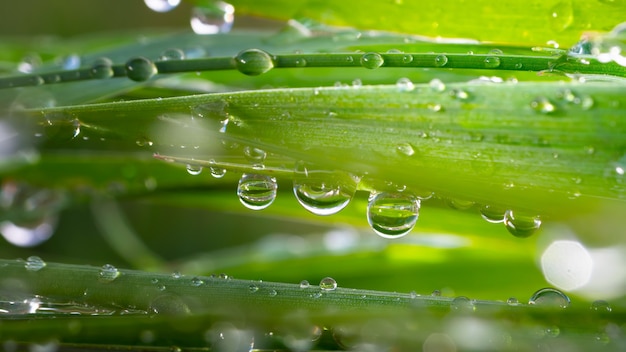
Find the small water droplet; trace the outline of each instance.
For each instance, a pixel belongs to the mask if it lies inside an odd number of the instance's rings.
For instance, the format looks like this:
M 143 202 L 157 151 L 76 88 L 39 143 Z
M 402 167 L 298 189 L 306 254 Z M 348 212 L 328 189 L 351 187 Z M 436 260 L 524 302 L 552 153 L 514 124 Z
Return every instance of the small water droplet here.
M 311 297 L 315 299 L 317 299 L 321 297 L 322 295 L 322 293 L 320 292 L 316 292 L 312 294 L 311 293 Z
M 265 161 L 267 154 L 264 150 L 257 148 L 249 146 L 245 146 L 243 150 L 245 158 L 249 161 L 253 163 L 262 163 Z
M 252 293 L 254 293 L 258 291 L 259 289 L 259 287 L 253 284 L 252 284 L 250 285 L 249 286 L 249 291 Z
M 276 197 L 278 187 L 275 178 L 269 176 L 256 174 L 250 174 L 244 173 L 239 181 L 237 190 L 237 194 L 242 204 L 249 209 L 256 210 L 261 210 L 267 208 L 272 204 Z
M 177 7 L 180 4 L 181 0 L 144 0 L 145 5 L 150 9 L 153 11 L 162 13 L 170 11 Z
M 321 290 L 324 291 L 334 291 L 337 287 L 337 283 L 333 278 L 329 277 L 325 277 L 320 281 L 319 285 Z
M 439 55 L 435 57 L 435 66 L 437 67 L 441 67 L 445 66 L 448 62 L 448 57 L 445 55 Z
M 226 169 L 214 166 L 210 166 L 209 169 L 209 170 L 211 174 L 214 178 L 220 178 L 224 177 L 227 171 Z M 210 165 L 216 163 L 214 159 L 210 159 L 209 162 Z
M 275 297 L 277 295 L 277 291 L 273 289 L 271 289 L 268 294 L 269 294 L 270 297 Z
M 463 101 L 469 99 L 469 93 L 466 91 L 462 89 L 454 89 L 449 92 L 449 93 L 451 97 Z
M 403 155 L 408 156 L 413 156 L 415 153 L 415 151 L 411 144 L 407 143 L 401 143 L 396 146 L 397 153 L 398 152 Z
M 303 58 L 297 58 L 294 63 L 296 67 L 306 67 L 307 63 L 307 61 Z
M 608 302 L 603 300 L 595 300 L 597 301 L 593 301 L 590 307 L 591 310 L 596 312 L 603 313 L 607 313 L 612 311 L 612 309 Z
M 517 298 L 513 297 L 511 297 L 507 299 L 507 304 L 513 306 L 518 305 L 520 304 Z
M 47 264 L 40 257 L 36 256 L 31 256 L 29 257 L 28 257 L 25 263 L 25 266 L 26 270 L 31 271 L 38 271 L 44 268 Z
M 117 278 L 120 274 L 118 270 L 115 266 L 108 264 L 106 264 L 101 267 L 101 269 L 99 273 L 99 277 L 100 281 L 105 282 L 111 282 Z
M 202 172 L 203 168 L 202 166 L 187 164 L 186 167 L 187 172 L 191 175 L 198 175 Z
M 274 67 L 274 63 L 270 54 L 262 50 L 256 49 L 249 49 L 240 52 L 235 58 L 235 66 L 243 74 L 254 76 L 268 72 Z
M 439 290 L 433 290 L 431 294 L 431 296 L 436 297 L 440 297 L 441 295 L 441 291 Z
M 303 289 L 309 288 L 310 286 L 309 282 L 306 280 L 302 280 L 299 285 L 300 288 Z
M 500 58 L 496 56 L 487 56 L 484 60 L 485 69 L 486 68 L 496 68 L 500 66 L 501 62 Z
M 521 63 L 517 63 L 514 65 L 515 69 L 520 70 L 523 68 L 523 64 Z
M 592 108 L 594 106 L 594 102 L 593 98 L 587 95 L 585 95 L 580 98 L 580 104 L 582 109 L 584 110 L 588 110 Z
M 404 77 L 405 78 L 401 78 L 396 82 L 396 86 L 400 92 L 408 92 L 413 91 L 415 87 L 412 81 L 408 78 Z
M 81 65 L 81 59 L 79 55 L 75 54 L 71 54 L 64 57 L 61 61 L 61 65 L 63 70 L 72 70 L 79 69 Z
M 404 236 L 410 232 L 414 227 L 419 215 L 420 202 L 416 197 L 411 194 L 403 193 L 397 193 L 381 192 L 371 197 L 368 204 L 367 213 L 368 222 L 374 231 L 380 236 L 386 238 L 399 238 Z
M 419 296 L 415 291 L 411 291 L 409 294 L 409 295 L 411 299 L 415 299 Z
M 133 58 L 126 62 L 125 67 L 128 78 L 134 81 L 145 81 L 149 79 L 154 76 L 157 72 L 157 68 L 152 61 L 144 57 L 137 57 Z
M 176 48 L 170 48 L 162 52 L 159 58 L 161 61 L 178 60 L 182 60 L 186 57 L 185 56 L 184 52 L 180 49 Z
M 360 60 L 361 65 L 365 68 L 370 69 L 376 69 L 380 67 L 384 64 L 384 60 L 380 54 L 373 52 L 370 52 L 363 54 Z
M 104 79 L 113 77 L 114 73 L 112 68 L 113 64 L 111 60 L 105 57 L 103 57 L 94 61 L 91 67 L 91 73 L 94 78 L 100 79 Z
M 204 284 L 204 281 L 201 279 L 197 277 L 193 277 L 191 280 L 191 285 L 195 287 L 198 287 Z
M 454 298 L 450 304 L 450 309 L 454 311 L 461 312 L 470 312 L 475 310 L 475 307 L 472 302 L 468 297 L 463 296 L 459 296 Z
M 235 13 L 235 9 L 232 5 L 222 1 L 212 1 L 210 2 L 204 2 L 203 5 L 193 8 L 191 17 L 190 24 L 194 33 L 202 35 L 209 35 L 221 33 L 229 33 L 234 23 Z
M 429 86 L 433 92 L 442 92 L 444 91 L 446 87 L 445 85 L 440 79 L 434 78 L 429 82 Z
M 557 326 L 549 326 L 551 327 L 547 327 L 545 330 L 546 335 L 552 337 L 558 337 L 560 333 L 560 328 Z
M 574 14 L 572 0 L 564 0 L 559 2 L 552 7 L 549 12 L 549 19 L 552 27 L 555 31 L 560 32 L 570 27 L 574 20 Z
M 402 58 L 402 62 L 405 64 L 408 64 L 412 62 L 414 58 L 413 59 L 413 55 L 409 54 L 404 54 Z
M 536 232 L 540 228 L 541 224 L 541 219 L 537 216 L 517 215 L 511 210 L 507 210 L 504 215 L 504 219 L 503 222 L 508 231 L 515 236 L 521 238 L 525 238 L 530 236 Z
M 534 110 L 541 113 L 546 114 L 555 113 L 556 109 L 555 105 L 548 99 L 544 97 L 537 97 L 530 103 L 530 107 Z
M 504 222 L 504 218 L 506 210 L 496 207 L 488 205 L 484 205 L 486 206 L 481 207 L 480 211 L 481 215 L 482 218 L 491 223 L 500 223 Z
M 293 183 L 293 191 L 296 198 L 301 205 L 307 210 L 316 215 L 331 215 L 340 211 L 348 205 L 353 196 L 356 191 L 356 181 L 350 175 L 340 172 L 332 172 L 318 169 L 303 162 L 299 162 L 295 164 Z
M 570 303 L 569 297 L 562 292 L 556 289 L 552 288 L 544 288 L 537 291 L 533 294 L 529 300 L 528 304 L 535 305 L 544 307 L 565 308 L 569 307 Z
M 182 277 L 182 274 L 180 272 L 176 271 L 171 274 L 171 278 L 178 279 Z

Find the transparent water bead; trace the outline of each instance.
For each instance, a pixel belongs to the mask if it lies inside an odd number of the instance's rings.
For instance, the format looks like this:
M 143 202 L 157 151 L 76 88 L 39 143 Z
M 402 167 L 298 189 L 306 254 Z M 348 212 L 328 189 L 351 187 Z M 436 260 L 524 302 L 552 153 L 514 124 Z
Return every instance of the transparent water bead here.
M 408 78 L 404 77 L 405 78 L 399 78 L 397 82 L 396 81 L 396 86 L 400 92 L 410 92 L 414 90 L 415 86 L 412 81 Z
M 297 162 L 294 169 L 293 192 L 298 202 L 307 210 L 316 215 L 332 215 L 344 209 L 349 203 L 356 191 L 357 183 L 354 178 L 345 173 L 326 171 L 307 164 L 303 162 Z
M 450 305 L 450 309 L 454 311 L 461 312 L 467 312 L 474 311 L 475 307 L 472 302 L 468 297 L 464 296 L 458 296 L 453 299 Z
M 222 1 L 212 1 L 201 6 L 195 7 L 192 11 L 190 22 L 192 29 L 196 34 L 207 35 L 230 32 L 234 22 L 235 16 L 235 9 L 233 5 Z
M 260 49 L 249 49 L 240 52 L 235 58 L 235 66 L 241 73 L 252 76 L 259 75 L 267 72 L 274 67 L 274 63 L 270 54 Z
M 186 167 L 187 172 L 191 175 L 195 176 L 201 174 L 203 167 L 201 166 L 189 164 L 187 164 Z
M 258 148 L 249 146 L 245 146 L 243 150 L 244 156 L 247 160 L 253 163 L 263 163 L 267 157 L 267 153 L 263 150 Z
M 326 291 L 334 291 L 337 287 L 337 282 L 332 278 L 330 277 L 326 277 L 321 280 L 319 285 L 321 290 Z
M 384 60 L 380 54 L 374 52 L 370 52 L 362 55 L 360 62 L 363 67 L 369 69 L 375 69 L 380 67 L 384 64 Z
M 496 207 L 488 205 L 484 205 L 486 206 L 481 207 L 480 212 L 483 219 L 491 223 L 500 223 L 504 222 L 504 218 L 506 210 Z
M 418 218 L 420 205 L 420 201 L 414 195 L 406 193 L 399 193 L 381 192 L 371 197 L 368 204 L 367 213 L 368 222 L 372 228 L 379 236 L 392 239 L 404 236 L 412 230 Z
M 120 274 L 118 270 L 115 266 L 108 264 L 106 264 L 101 267 L 101 269 L 99 273 L 99 277 L 100 281 L 106 282 L 110 282 L 116 279 Z
M 530 106 L 531 108 L 537 112 L 544 114 L 550 114 L 555 112 L 556 108 L 554 104 L 548 99 L 544 97 L 538 97 L 531 101 Z
M 34 271 L 32 272 L 38 271 L 44 268 L 47 264 L 40 257 L 36 256 L 32 256 L 28 257 L 25 263 L 25 269 L 29 271 Z
M 484 60 L 485 69 L 486 68 L 496 68 L 500 66 L 501 62 L 500 58 L 499 58 L 495 56 L 487 56 Z
M 445 66 L 448 62 L 448 57 L 445 55 L 439 55 L 435 57 L 435 66 L 437 67 L 441 67 Z
M 172 10 L 178 6 L 180 4 L 181 0 L 144 0 L 145 5 L 150 9 L 153 11 L 161 13 L 167 12 Z
M 300 288 L 303 289 L 309 288 L 310 286 L 309 282 L 306 280 L 302 280 L 299 285 Z
M 541 219 L 537 216 L 517 215 L 511 210 L 507 210 L 504 215 L 503 223 L 508 231 L 515 236 L 520 238 L 524 238 L 528 237 L 532 235 L 539 229 L 541 225 Z
M 111 60 L 105 57 L 101 57 L 103 58 L 96 59 L 91 66 L 91 73 L 94 78 L 100 79 L 104 79 L 113 77 L 114 73 L 113 68 L 112 70 L 113 63 Z
M 144 57 L 137 57 L 131 59 L 127 61 L 125 65 L 126 71 L 128 78 L 134 81 L 145 81 L 149 79 L 157 73 L 157 69 L 152 61 Z
M 592 303 L 590 307 L 591 310 L 599 313 L 607 313 L 612 311 L 612 309 L 608 302 L 607 302 L 603 300 L 597 300 L 593 302 Z
M 434 78 L 429 82 L 429 86 L 432 91 L 437 92 L 442 92 L 444 91 L 446 87 L 445 85 L 440 79 Z
M 256 174 L 250 174 L 244 173 L 239 181 L 237 192 L 240 202 L 249 209 L 256 210 L 261 210 L 270 206 L 274 201 L 276 197 L 278 187 L 275 178 L 269 176 Z
M 569 307 L 570 303 L 569 297 L 562 292 L 556 289 L 552 288 L 544 288 L 537 291 L 533 294 L 529 300 L 528 304 L 535 305 L 544 307 L 561 308 L 565 308 Z
M 185 58 L 185 54 L 181 49 L 175 48 L 170 48 L 162 52 L 159 58 L 161 61 L 178 60 L 182 60 Z

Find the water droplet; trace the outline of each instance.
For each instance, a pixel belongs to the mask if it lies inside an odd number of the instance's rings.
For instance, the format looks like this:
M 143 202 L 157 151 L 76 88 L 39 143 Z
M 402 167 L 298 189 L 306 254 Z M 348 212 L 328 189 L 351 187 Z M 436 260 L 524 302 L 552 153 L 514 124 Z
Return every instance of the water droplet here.
M 274 63 L 270 54 L 262 50 L 256 49 L 249 49 L 240 52 L 235 58 L 235 66 L 243 74 L 254 76 L 266 73 L 274 67 Z
M 272 204 L 276 197 L 278 187 L 275 178 L 269 176 L 256 174 L 248 174 L 244 173 L 239 181 L 237 193 L 241 203 L 246 207 L 253 210 L 259 210 L 267 208 Z
M 174 279 L 178 279 L 182 277 L 182 274 L 180 272 L 176 271 L 174 271 L 171 275 L 172 278 Z
M 310 286 L 309 282 L 306 280 L 302 280 L 299 285 L 300 288 L 303 289 L 309 288 Z
M 71 54 L 63 58 L 61 63 L 63 71 L 64 70 L 72 70 L 79 69 L 81 65 L 81 57 L 75 54 Z
M 307 210 L 316 215 L 329 215 L 337 213 L 348 205 L 353 196 L 356 191 L 356 181 L 350 175 L 340 172 L 332 172 L 318 169 L 303 162 L 299 162 L 295 164 L 293 183 L 293 191 L 296 198 L 301 205 Z
M 501 62 L 500 58 L 499 58 L 495 56 L 487 56 L 484 60 L 485 69 L 486 68 L 496 68 L 500 66 Z
M 396 82 L 396 86 L 400 92 L 408 92 L 413 91 L 415 87 L 412 81 L 408 78 L 401 78 Z
M 407 156 L 413 156 L 415 153 L 415 151 L 411 144 L 407 143 L 401 143 L 396 146 L 396 150 L 401 154 Z
M 215 166 L 210 166 L 209 168 L 209 170 L 211 174 L 214 178 L 220 178 L 224 177 L 227 171 L 226 169 L 217 167 Z M 216 163 L 214 159 L 210 159 L 209 161 L 209 165 L 214 164 Z
M 528 303 L 534 305 L 545 307 L 565 308 L 569 307 L 570 303 L 569 297 L 562 292 L 556 289 L 552 288 L 544 288 L 535 292 L 530 298 Z
M 449 198 L 445 201 L 451 208 L 459 210 L 465 210 L 470 208 L 474 206 L 475 203 L 472 201 L 462 199 L 454 198 Z
M 518 305 L 520 304 L 517 298 L 513 297 L 511 297 L 507 299 L 507 304 L 513 306 Z
M 113 64 L 111 60 L 105 57 L 98 59 L 94 61 L 91 67 L 91 73 L 94 78 L 100 79 L 104 79 L 113 77 L 114 73 L 112 66 Z
M 521 70 L 523 68 L 523 64 L 521 63 L 516 63 L 514 67 L 516 68 L 514 69 Z
M 321 290 L 326 291 L 334 291 L 337 287 L 337 283 L 333 278 L 329 277 L 325 277 L 320 281 L 319 285 Z
M 182 60 L 186 57 L 185 56 L 184 52 L 180 49 L 176 48 L 170 48 L 162 52 L 159 59 L 162 61 L 177 60 Z
M 222 1 L 213 1 L 202 4 L 204 5 L 193 8 L 190 23 L 194 33 L 202 35 L 207 35 L 230 32 L 234 22 L 235 13 L 235 9 L 232 5 Z
M 475 310 L 475 307 L 472 302 L 468 297 L 463 296 L 459 296 L 454 298 L 450 304 L 450 309 L 454 311 L 461 312 L 470 312 Z
M 402 58 L 402 62 L 405 64 L 408 64 L 412 62 L 414 58 L 413 59 L 413 55 L 409 54 L 404 54 Z
M 429 82 L 429 86 L 433 92 L 442 92 L 444 91 L 446 87 L 445 85 L 440 79 L 434 78 Z
M 149 79 L 157 73 L 157 69 L 152 61 L 144 57 L 137 57 L 133 58 L 126 62 L 125 66 L 127 75 L 129 79 L 136 81 L 145 81 Z
M 488 205 L 485 205 L 480 209 L 481 217 L 487 221 L 491 223 L 500 223 L 504 222 L 504 218 L 506 210 L 496 207 Z
M 560 333 L 560 328 L 557 326 L 549 326 L 551 327 L 547 327 L 545 330 L 546 335 L 552 337 L 558 337 Z
M 111 282 L 117 278 L 120 274 L 120 273 L 117 268 L 112 265 L 108 264 L 104 264 L 106 265 L 103 265 L 99 273 L 99 277 L 100 281 L 105 282 Z
M 198 287 L 204 284 L 204 281 L 201 279 L 197 277 L 193 277 L 191 280 L 191 285 L 195 287 Z
M 441 67 L 445 66 L 448 62 L 448 57 L 445 55 L 439 55 L 437 56 L 436 56 L 434 61 L 436 67 Z
M 564 0 L 559 2 L 551 8 L 549 12 L 549 16 L 550 22 L 552 27 L 555 31 L 560 32 L 570 27 L 574 20 L 574 14 L 572 0 Z
M 30 256 L 25 263 L 25 266 L 26 270 L 31 271 L 38 271 L 45 267 L 47 264 L 40 257 L 36 256 Z
M 277 295 L 277 291 L 273 289 L 272 288 L 269 292 L 269 296 L 271 297 L 275 297 Z
M 607 313 L 612 311 L 612 309 L 607 301 L 601 300 L 597 300 L 591 303 L 590 309 L 593 311 L 601 313 Z
M 555 105 L 548 99 L 544 97 L 537 97 L 530 103 L 530 107 L 534 110 L 541 113 L 546 114 L 555 113 L 556 109 Z
M 262 163 L 265 161 L 267 154 L 264 150 L 258 148 L 247 146 L 245 146 L 243 150 L 245 158 L 249 161 L 253 163 Z
M 454 89 L 449 92 L 451 97 L 460 100 L 465 100 L 469 99 L 469 93 L 462 89 Z
M 411 291 L 409 294 L 409 296 L 411 299 L 415 299 L 419 296 L 415 291 Z
M 439 290 L 433 290 L 431 294 L 431 296 L 436 297 L 440 297 L 441 295 L 441 291 Z
M 370 69 L 375 69 L 380 67 L 384 64 L 384 60 L 380 54 L 373 52 L 370 52 L 363 54 L 360 60 L 361 65 L 365 68 Z
M 153 11 L 162 13 L 170 11 L 177 7 L 180 4 L 181 0 L 144 0 L 145 5 L 150 9 Z
M 249 286 L 249 291 L 252 293 L 254 293 L 258 291 L 259 289 L 259 287 L 253 284 Z
M 584 110 L 588 110 L 592 108 L 594 104 L 594 102 L 593 98 L 587 95 L 583 96 L 580 99 L 581 108 Z
M 202 172 L 203 168 L 202 166 L 187 164 L 186 167 L 187 172 L 191 175 L 198 175 Z
M 401 193 L 397 193 L 381 192 L 371 197 L 368 204 L 367 213 L 368 222 L 374 231 L 380 236 L 386 238 L 399 238 L 409 233 L 414 227 L 418 217 L 420 205 L 420 201 L 411 194 Z
M 535 216 L 515 215 L 512 210 L 507 210 L 504 215 L 504 219 L 503 222 L 508 231 L 515 236 L 521 238 L 525 238 L 530 236 L 536 232 L 541 226 L 541 221 L 539 217 Z

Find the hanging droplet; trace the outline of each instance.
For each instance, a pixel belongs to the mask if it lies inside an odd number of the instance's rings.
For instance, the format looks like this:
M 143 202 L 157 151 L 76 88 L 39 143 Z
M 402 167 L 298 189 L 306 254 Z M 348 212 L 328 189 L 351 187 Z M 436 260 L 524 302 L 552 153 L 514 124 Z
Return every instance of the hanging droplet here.
M 553 113 L 557 110 L 556 109 L 555 105 L 548 99 L 544 97 L 537 97 L 530 103 L 530 107 L 534 110 L 540 113 L 547 114 Z
M 386 238 L 399 238 L 409 233 L 414 227 L 419 215 L 420 202 L 416 197 L 411 194 L 403 193 L 397 193 L 381 192 L 371 197 L 368 204 L 367 213 L 368 222 L 374 231 L 380 236 Z
M 319 285 L 321 290 L 324 291 L 334 291 L 337 287 L 337 283 L 333 278 L 329 277 L 326 277 L 321 280 Z
M 500 223 L 504 222 L 504 218 L 506 210 L 496 207 L 488 205 L 484 205 L 486 206 L 481 207 L 480 211 L 482 218 L 491 223 Z
M 176 48 L 170 48 L 162 52 L 159 58 L 161 61 L 178 60 L 182 60 L 186 57 L 185 56 L 184 52 L 180 49 Z
M 112 265 L 108 264 L 104 264 L 106 265 L 103 265 L 99 273 L 99 277 L 100 281 L 105 282 L 110 282 L 116 279 L 120 274 L 120 273 L 117 268 Z
M 565 308 L 569 307 L 570 303 L 569 297 L 562 292 L 556 289 L 552 288 L 544 288 L 535 292 L 530 298 L 528 303 L 532 305 L 543 306 L 541 307 Z
M 307 210 L 316 215 L 329 215 L 337 213 L 348 205 L 356 191 L 357 183 L 350 175 L 340 172 L 331 172 L 315 168 L 303 162 L 297 162 L 294 169 L 293 188 L 294 194 L 299 203 Z
M 500 66 L 501 62 L 500 58 L 499 58 L 495 56 L 487 56 L 484 60 L 485 69 L 486 68 L 496 68 Z
M 608 302 L 607 302 L 603 300 L 595 300 L 597 301 L 593 301 L 590 307 L 591 310 L 595 312 L 602 313 L 608 313 L 612 311 L 612 309 Z
M 256 49 L 249 49 L 240 52 L 235 58 L 235 66 L 243 74 L 254 76 L 266 73 L 274 67 L 274 63 L 270 54 L 262 50 Z
M 429 82 L 429 86 L 433 92 L 442 92 L 444 91 L 446 87 L 445 85 L 440 79 L 434 78 Z
M 145 81 L 149 79 L 157 73 L 157 69 L 152 61 L 144 57 L 137 57 L 133 58 L 126 62 L 125 66 L 127 75 L 129 79 L 136 81 Z
M 437 67 L 441 67 L 445 66 L 448 62 L 448 57 L 445 55 L 439 55 L 435 57 L 435 66 Z
M 309 282 L 306 280 L 302 280 L 299 285 L 300 288 L 303 289 L 309 288 L 310 286 Z
M 195 176 L 201 174 L 203 167 L 201 166 L 189 164 L 187 164 L 186 167 L 187 172 L 191 175 Z
M 265 161 L 267 154 L 264 150 L 257 148 L 249 146 L 245 146 L 243 150 L 245 158 L 249 161 L 253 163 L 262 163 Z
M 277 184 L 275 178 L 269 176 L 256 174 L 243 174 L 238 184 L 237 193 L 241 203 L 246 207 L 253 210 L 259 210 L 264 209 L 270 206 L 276 198 L 277 190 Z
M 222 1 L 212 1 L 196 7 L 192 10 L 192 14 L 190 22 L 192 29 L 196 34 L 207 35 L 230 32 L 234 22 L 235 14 L 234 16 L 235 10 L 234 6 Z
M 503 222 L 508 231 L 515 236 L 521 238 L 525 238 L 530 236 L 536 232 L 540 228 L 541 224 L 541 219 L 537 216 L 533 216 L 515 215 L 512 210 L 507 210 L 504 215 L 504 219 Z
M 113 64 L 111 60 L 105 57 L 98 59 L 94 61 L 91 67 L 91 73 L 94 78 L 100 79 L 104 79 L 113 77 L 114 73 L 112 68 Z
M 57 221 L 57 215 L 45 215 L 40 218 L 27 222 L 20 222 L 4 221 L 0 222 L 0 233 L 7 242 L 19 247 L 34 247 L 48 240 L 54 232 Z
M 153 11 L 161 13 L 167 12 L 172 10 L 178 6 L 180 4 L 181 0 L 144 0 L 145 5 L 150 9 Z
M 29 257 L 28 257 L 25 263 L 25 266 L 26 270 L 31 271 L 38 271 L 44 268 L 47 264 L 40 257 L 36 256 L 31 256 Z
M 361 65 L 365 68 L 370 69 L 375 69 L 380 67 L 384 64 L 384 60 L 380 54 L 373 52 L 369 52 L 362 55 L 360 61 Z
M 209 169 L 209 170 L 211 174 L 214 178 L 220 178 L 224 177 L 227 171 L 226 169 L 215 166 L 210 166 Z M 213 165 L 216 163 L 214 159 L 210 159 L 209 162 L 210 165 Z

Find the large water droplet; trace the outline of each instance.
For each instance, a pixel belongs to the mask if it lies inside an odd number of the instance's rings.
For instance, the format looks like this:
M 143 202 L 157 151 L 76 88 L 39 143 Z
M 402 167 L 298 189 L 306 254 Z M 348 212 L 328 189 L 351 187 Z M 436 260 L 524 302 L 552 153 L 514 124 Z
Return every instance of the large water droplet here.
M 275 178 L 269 176 L 256 174 L 243 174 L 239 182 L 237 190 L 237 194 L 242 204 L 246 207 L 253 210 L 259 210 L 264 209 L 270 206 L 276 198 L 277 190 L 277 184 Z
M 146 6 L 153 11 L 162 13 L 170 11 L 177 7 L 180 4 L 181 0 L 144 0 Z
M 574 12 L 573 7 L 572 0 L 564 0 L 559 2 L 550 9 L 549 14 L 549 19 L 552 27 L 555 31 L 560 32 L 570 27 L 574 20 Z
M 337 287 L 337 282 L 332 278 L 330 277 L 326 277 L 321 280 L 319 285 L 321 290 L 326 291 L 334 291 Z
M 255 49 L 249 49 L 240 52 L 235 58 L 235 66 L 241 73 L 253 76 L 262 74 L 272 69 L 274 65 L 271 55 L 263 50 Z
M 315 168 L 302 162 L 297 162 L 294 170 L 293 189 L 294 194 L 299 203 L 306 209 L 312 213 L 318 215 L 330 215 L 338 212 L 347 206 L 356 191 L 356 182 L 351 176 L 341 172 L 331 172 Z
M 104 79 L 113 77 L 114 73 L 112 66 L 113 64 L 111 60 L 105 57 L 103 57 L 94 61 L 91 67 L 91 73 L 94 78 L 100 79 Z
M 176 48 L 170 48 L 162 52 L 159 58 L 161 61 L 178 60 L 182 60 L 186 57 L 185 56 L 184 52 L 180 49 Z
M 511 210 L 507 210 L 504 215 L 504 220 L 503 222 L 508 231 L 512 234 L 517 237 L 524 238 L 528 237 L 535 233 L 541 226 L 541 221 L 539 217 L 535 216 L 517 215 Z
M 144 57 L 137 57 L 133 58 L 126 62 L 125 66 L 128 78 L 135 81 L 145 81 L 149 79 L 157 73 L 157 69 L 152 61 Z
M 31 271 L 38 271 L 45 267 L 47 264 L 40 257 L 36 256 L 30 256 L 25 263 L 25 266 L 26 270 Z
M 108 264 L 106 264 L 101 267 L 101 269 L 99 273 L 99 277 L 100 281 L 105 282 L 110 282 L 116 279 L 120 274 L 118 270 L 115 266 Z
M 569 307 L 570 303 L 569 297 L 562 292 L 556 289 L 552 288 L 544 288 L 537 291 L 533 294 L 529 300 L 529 304 L 545 307 L 561 308 L 565 308 Z
M 192 29 L 196 34 L 204 35 L 208 35 L 220 33 L 229 33 L 234 23 L 234 17 L 235 9 L 232 5 L 222 1 L 211 1 L 193 9 L 190 22 Z
M 368 222 L 374 231 L 380 236 L 386 238 L 399 238 L 409 233 L 414 227 L 419 215 L 420 202 L 416 197 L 411 194 L 403 193 L 397 193 L 381 192 L 371 197 L 368 204 L 367 213 Z
M 435 57 L 435 66 L 437 67 L 441 67 L 445 66 L 448 62 L 448 57 L 445 55 L 439 55 Z
M 380 67 L 384 64 L 384 60 L 380 54 L 374 52 L 370 52 L 362 55 L 360 62 L 363 67 L 369 69 L 375 69 Z

